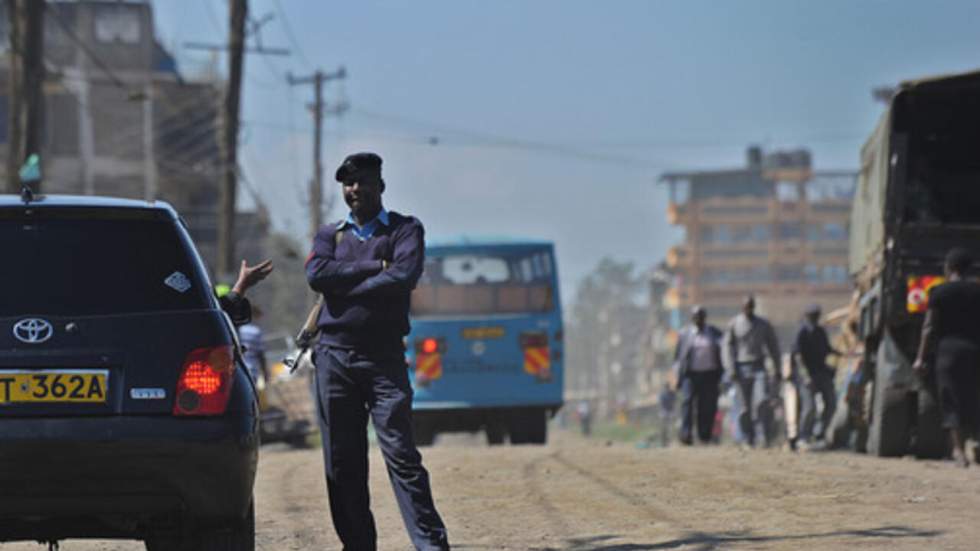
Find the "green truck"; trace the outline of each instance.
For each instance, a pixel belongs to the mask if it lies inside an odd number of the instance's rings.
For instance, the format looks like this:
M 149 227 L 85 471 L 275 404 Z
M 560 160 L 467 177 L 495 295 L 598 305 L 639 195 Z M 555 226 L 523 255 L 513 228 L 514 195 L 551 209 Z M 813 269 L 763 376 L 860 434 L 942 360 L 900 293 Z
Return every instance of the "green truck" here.
M 940 283 L 944 254 L 954 246 L 966 247 L 980 260 L 980 71 L 904 82 L 896 89 L 889 106 L 861 152 L 861 171 L 851 214 L 849 265 L 858 287 L 859 335 L 864 345 L 865 374 L 870 381 L 866 444 L 868 452 L 882 457 L 911 454 L 928 459 L 946 456 L 949 447 L 940 420 L 934 383 L 919 379 L 912 371 L 930 286 Z

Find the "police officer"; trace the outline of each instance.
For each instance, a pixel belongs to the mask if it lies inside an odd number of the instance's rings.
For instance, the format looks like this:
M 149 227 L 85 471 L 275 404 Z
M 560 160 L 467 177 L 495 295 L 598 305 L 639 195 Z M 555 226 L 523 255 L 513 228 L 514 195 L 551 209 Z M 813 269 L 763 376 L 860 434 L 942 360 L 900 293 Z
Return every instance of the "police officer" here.
M 386 186 L 381 176 L 381 158 L 373 153 L 359 153 L 348 156 L 335 173 L 351 213 L 338 224 L 325 226 L 318 231 L 305 270 L 310 287 L 323 295 L 325 301 L 318 320 L 319 339 L 315 348 L 316 382 L 327 486 L 333 524 L 345 550 L 368 551 L 376 549 L 376 528 L 369 505 L 367 419 L 372 419 L 405 526 L 415 547 L 420 550 L 449 549 L 446 529 L 434 506 L 428 477 L 413 439 L 411 416 L 412 391 L 405 362 L 403 338 L 409 331 L 409 298 L 422 272 L 424 257 L 424 233 L 422 224 L 415 218 L 384 209 L 381 198 Z

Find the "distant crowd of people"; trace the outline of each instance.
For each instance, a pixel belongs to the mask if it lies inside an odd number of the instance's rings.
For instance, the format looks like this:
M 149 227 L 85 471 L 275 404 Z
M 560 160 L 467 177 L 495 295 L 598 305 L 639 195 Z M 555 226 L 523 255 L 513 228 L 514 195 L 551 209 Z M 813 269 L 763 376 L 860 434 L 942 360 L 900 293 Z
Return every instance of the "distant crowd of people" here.
M 731 399 L 729 414 L 734 442 L 750 447 L 771 445 L 776 435 L 774 412 L 782 410 L 788 448 L 795 450 L 801 445 L 839 446 L 852 430 L 868 430 L 862 425 L 867 375 L 861 367 L 864 353 L 854 320 L 848 320 L 843 327 L 842 349 L 835 348 L 821 322 L 821 308 L 816 304 L 806 308 L 787 355 L 781 355 L 779 341 L 770 321 L 757 314 L 755 297 L 745 296 L 740 312 L 722 330 L 708 323 L 708 311 L 700 305 L 691 309 L 691 323 L 680 331 L 674 354 L 674 387 L 665 386 L 659 397 L 665 436 L 671 425 L 675 390 L 679 394 L 680 420 L 678 439 L 684 445 L 719 441 L 719 400 L 725 392 Z M 931 290 L 919 350 L 913 368 L 937 392 L 944 428 L 948 430 L 954 459 L 963 466 L 969 465 L 965 450 L 966 439 L 976 437 L 980 422 L 980 323 L 980 283 L 964 278 L 973 261 L 963 249 L 954 249 L 945 258 L 945 282 Z M 836 372 L 829 358 L 851 360 L 852 368 L 844 374 L 841 397 L 835 385 Z M 844 408 L 837 418 L 838 398 Z

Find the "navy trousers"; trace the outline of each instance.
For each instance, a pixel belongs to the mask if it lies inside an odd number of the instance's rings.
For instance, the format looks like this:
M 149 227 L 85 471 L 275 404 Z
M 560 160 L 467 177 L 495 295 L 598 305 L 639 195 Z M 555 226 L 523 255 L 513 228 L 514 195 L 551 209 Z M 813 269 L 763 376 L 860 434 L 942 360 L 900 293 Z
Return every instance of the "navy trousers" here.
M 818 441 L 824 439 L 824 434 L 829 426 L 835 412 L 837 399 L 834 384 L 834 372 L 828 369 L 810 376 L 809 384 L 800 385 L 800 393 L 802 405 L 800 436 L 805 441 L 813 439 Z M 823 409 L 817 426 L 816 403 L 817 394 L 821 397 L 823 404 Z
M 446 529 L 433 503 L 428 474 L 413 440 L 411 416 L 412 393 L 403 354 L 368 355 L 352 350 L 332 348 L 320 343 L 315 349 L 316 383 L 328 496 L 334 527 L 346 551 L 375 551 L 377 536 L 369 498 L 367 420 L 371 417 L 403 520 L 411 540 L 418 550 L 449 550 Z

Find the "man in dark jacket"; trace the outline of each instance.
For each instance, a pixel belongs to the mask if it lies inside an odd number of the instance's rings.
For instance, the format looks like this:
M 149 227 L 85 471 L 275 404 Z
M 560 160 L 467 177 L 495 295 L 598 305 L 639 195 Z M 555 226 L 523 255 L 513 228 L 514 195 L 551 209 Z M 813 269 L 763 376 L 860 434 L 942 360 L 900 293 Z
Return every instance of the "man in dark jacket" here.
M 351 213 L 340 223 L 322 227 L 315 238 L 312 251 L 306 263 L 306 274 L 310 287 L 323 295 L 324 301 L 317 324 L 320 336 L 315 348 L 316 382 L 329 502 L 335 529 L 346 550 L 369 551 L 376 549 L 376 527 L 369 505 L 367 420 L 371 416 L 405 526 L 415 547 L 420 550 L 448 550 L 447 532 L 432 500 L 428 473 L 424 468 L 413 438 L 411 416 L 412 394 L 408 376 L 403 339 L 409 330 L 409 297 L 422 273 L 424 258 L 424 229 L 418 219 L 385 210 L 380 199 L 386 185 L 381 176 L 381 158 L 372 152 L 349 155 L 335 173 Z
M 706 323 L 707 315 L 706 309 L 701 306 L 695 306 L 692 311 L 692 325 L 684 329 L 680 334 L 675 352 L 675 359 L 681 396 L 681 426 L 679 438 L 682 443 L 690 446 L 693 442 L 692 429 L 694 416 L 696 416 L 698 439 L 703 443 L 711 442 L 719 395 L 719 387 L 723 371 L 722 356 L 722 332 L 717 328 Z
M 820 325 L 819 320 L 821 311 L 819 305 L 811 305 L 806 309 L 804 319 L 793 341 L 792 356 L 795 366 L 805 367 L 799 386 L 801 404 L 800 427 L 799 436 L 805 441 L 815 440 L 821 442 L 836 409 L 836 392 L 834 386 L 835 371 L 826 362 L 828 355 L 840 355 L 832 347 L 825 329 Z M 816 405 L 817 395 L 823 403 L 822 413 L 817 424 Z

